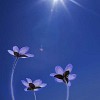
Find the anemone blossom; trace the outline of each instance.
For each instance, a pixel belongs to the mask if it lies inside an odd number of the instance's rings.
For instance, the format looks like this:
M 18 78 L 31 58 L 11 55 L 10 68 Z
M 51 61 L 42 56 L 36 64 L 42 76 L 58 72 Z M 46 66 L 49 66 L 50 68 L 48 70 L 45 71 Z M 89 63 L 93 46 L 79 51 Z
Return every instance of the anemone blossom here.
M 14 61 L 11 75 L 11 83 L 10 81 L 11 88 L 11 92 L 12 100 L 15 100 L 13 86 L 13 79 L 15 68 L 19 58 L 23 58 L 34 57 L 34 55 L 32 54 L 26 53 L 29 51 L 29 47 L 22 47 L 20 50 L 17 46 L 13 46 L 13 50 L 8 50 L 9 53 L 15 57 L 16 57 L 15 61 Z
M 22 47 L 20 50 L 17 46 L 13 46 L 13 50 L 8 50 L 9 53 L 17 58 L 21 58 L 34 57 L 34 55 L 32 54 L 26 53 L 29 51 L 29 47 L 25 46 L 27 47 Z
M 64 71 L 63 68 L 59 66 L 56 66 L 55 68 L 55 72 L 57 73 L 51 73 L 50 76 L 54 77 L 57 82 L 64 83 L 67 85 L 67 100 L 69 99 L 69 87 L 71 86 L 71 82 L 70 81 L 75 79 L 76 78 L 76 74 L 71 74 L 72 68 L 73 68 L 72 64 L 68 64 L 65 69 Z
M 41 88 L 45 87 L 47 84 L 46 83 L 42 83 L 42 80 L 38 79 L 32 82 L 33 81 L 29 78 L 26 78 L 27 81 L 21 80 L 22 83 L 25 87 L 25 89 L 23 90 L 28 91 L 34 91 L 34 95 L 35 99 L 36 100 L 36 96 L 35 91 L 37 91 Z

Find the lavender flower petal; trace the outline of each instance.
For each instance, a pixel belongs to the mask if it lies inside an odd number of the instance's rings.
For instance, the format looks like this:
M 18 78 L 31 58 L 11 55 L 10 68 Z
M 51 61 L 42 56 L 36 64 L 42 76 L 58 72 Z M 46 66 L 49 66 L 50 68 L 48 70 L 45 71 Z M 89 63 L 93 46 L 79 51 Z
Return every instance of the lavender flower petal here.
M 73 67 L 72 64 L 68 64 L 65 69 L 66 72 L 67 70 L 71 72 Z
M 40 87 L 44 87 L 48 84 L 44 83 L 43 83 L 40 85 Z
M 36 86 L 40 86 L 42 83 L 43 82 L 39 79 L 36 80 L 32 83 Z
M 22 58 L 28 58 L 26 57 L 19 57 Z
M 26 87 L 24 90 L 24 91 L 28 91 Z
M 60 83 L 64 82 L 60 79 L 55 78 L 56 81 Z
M 60 66 L 56 66 L 55 69 L 56 73 L 59 74 L 63 75 L 64 71 L 63 70 Z
M 32 54 L 24 54 L 28 57 L 34 57 L 34 55 Z
M 51 73 L 50 76 L 54 77 L 56 74 L 55 73 Z
M 27 87 L 29 87 L 29 85 L 26 81 L 22 80 L 21 79 L 22 84 Z
M 38 91 L 40 89 L 34 89 L 34 91 Z
M 74 80 L 76 78 L 76 74 L 70 74 L 68 77 L 69 80 Z
M 19 52 L 19 48 L 17 46 L 13 46 L 13 51 L 15 52 Z
M 32 80 L 30 78 L 26 78 L 26 79 L 28 83 L 32 83 Z
M 8 50 L 9 53 L 14 56 L 14 52 L 12 50 Z
M 28 52 L 29 48 L 30 47 L 23 47 L 19 50 L 19 54 L 23 55 L 24 54 Z

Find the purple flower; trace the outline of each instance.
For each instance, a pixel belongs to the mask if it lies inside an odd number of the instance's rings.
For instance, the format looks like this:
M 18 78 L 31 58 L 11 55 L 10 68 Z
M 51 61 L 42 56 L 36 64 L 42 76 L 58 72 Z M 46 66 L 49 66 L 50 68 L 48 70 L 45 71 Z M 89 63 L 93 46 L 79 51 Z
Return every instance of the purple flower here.
M 30 57 L 34 57 L 34 55 L 32 54 L 26 53 L 29 51 L 29 47 L 25 46 L 27 47 L 22 47 L 20 50 L 17 46 L 13 46 L 13 50 L 8 50 L 9 53 L 14 56 L 18 58 L 25 58 Z
M 65 69 L 64 71 L 63 68 L 59 66 L 56 66 L 55 68 L 55 72 L 57 73 L 52 73 L 49 75 L 56 78 L 54 79 L 58 82 L 63 82 L 67 84 L 69 86 L 71 86 L 71 82 L 70 81 L 75 79 L 76 78 L 76 74 L 71 74 L 72 68 L 73 68 L 72 64 L 68 64 Z
M 46 86 L 47 84 L 46 83 L 42 83 L 42 80 L 38 79 L 32 82 L 33 81 L 29 78 L 26 78 L 27 82 L 23 80 L 21 80 L 22 84 L 27 88 L 23 89 L 26 91 L 30 90 L 35 91 L 37 91 L 41 88 Z

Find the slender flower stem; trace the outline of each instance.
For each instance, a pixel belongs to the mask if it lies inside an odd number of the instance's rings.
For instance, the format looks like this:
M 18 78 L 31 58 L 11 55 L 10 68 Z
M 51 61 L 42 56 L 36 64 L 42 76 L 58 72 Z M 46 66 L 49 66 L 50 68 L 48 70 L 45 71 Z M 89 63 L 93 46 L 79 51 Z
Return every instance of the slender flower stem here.
M 34 96 L 35 100 L 36 100 L 36 95 L 34 90 Z
M 12 100 L 15 100 L 13 87 L 13 80 L 14 72 L 16 67 L 17 61 L 18 63 L 18 58 L 16 58 L 13 64 L 11 76 L 11 84 L 10 82 L 11 90 L 11 94 Z
M 67 84 L 67 96 L 66 100 L 69 100 L 69 86 Z

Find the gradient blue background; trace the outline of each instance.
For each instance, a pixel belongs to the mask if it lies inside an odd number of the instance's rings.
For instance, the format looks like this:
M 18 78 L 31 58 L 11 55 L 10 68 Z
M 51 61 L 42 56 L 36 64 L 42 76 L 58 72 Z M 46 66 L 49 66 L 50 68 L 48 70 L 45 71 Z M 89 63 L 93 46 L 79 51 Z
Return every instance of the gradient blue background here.
M 20 46 L 18 47 L 29 46 L 30 48 L 30 53 L 32 53 L 36 56 L 34 58 L 22 59 L 19 60 L 15 71 L 14 80 L 14 91 L 16 100 L 34 100 L 33 92 L 24 92 L 24 87 L 21 82 L 22 78 L 24 80 L 27 76 L 33 80 L 40 78 L 44 82 L 49 83 L 47 87 L 40 90 L 37 94 L 37 100 L 65 100 L 66 96 L 66 85 L 55 82 L 53 78 L 48 75 L 53 72 L 56 65 L 60 65 L 64 68 L 68 63 L 72 63 L 74 67 L 73 72 L 77 74 L 77 80 L 72 81 L 72 85 L 70 89 L 70 100 L 100 100 L 100 0 L 75 0 L 83 5 L 87 9 L 83 9 L 70 2 L 67 5 L 70 13 L 70 17 L 61 4 L 56 7 L 52 16 L 50 20 L 51 13 L 50 11 L 52 4 L 50 0 L 40 3 L 36 3 L 40 0 L 0 0 L 0 91 L 1 89 L 0 96 L 0 100 L 11 100 L 10 89 L 10 77 L 13 61 L 14 63 L 14 57 L 8 54 L 7 50 L 12 48 L 15 45 Z M 44 50 L 43 52 L 38 51 L 42 43 Z

